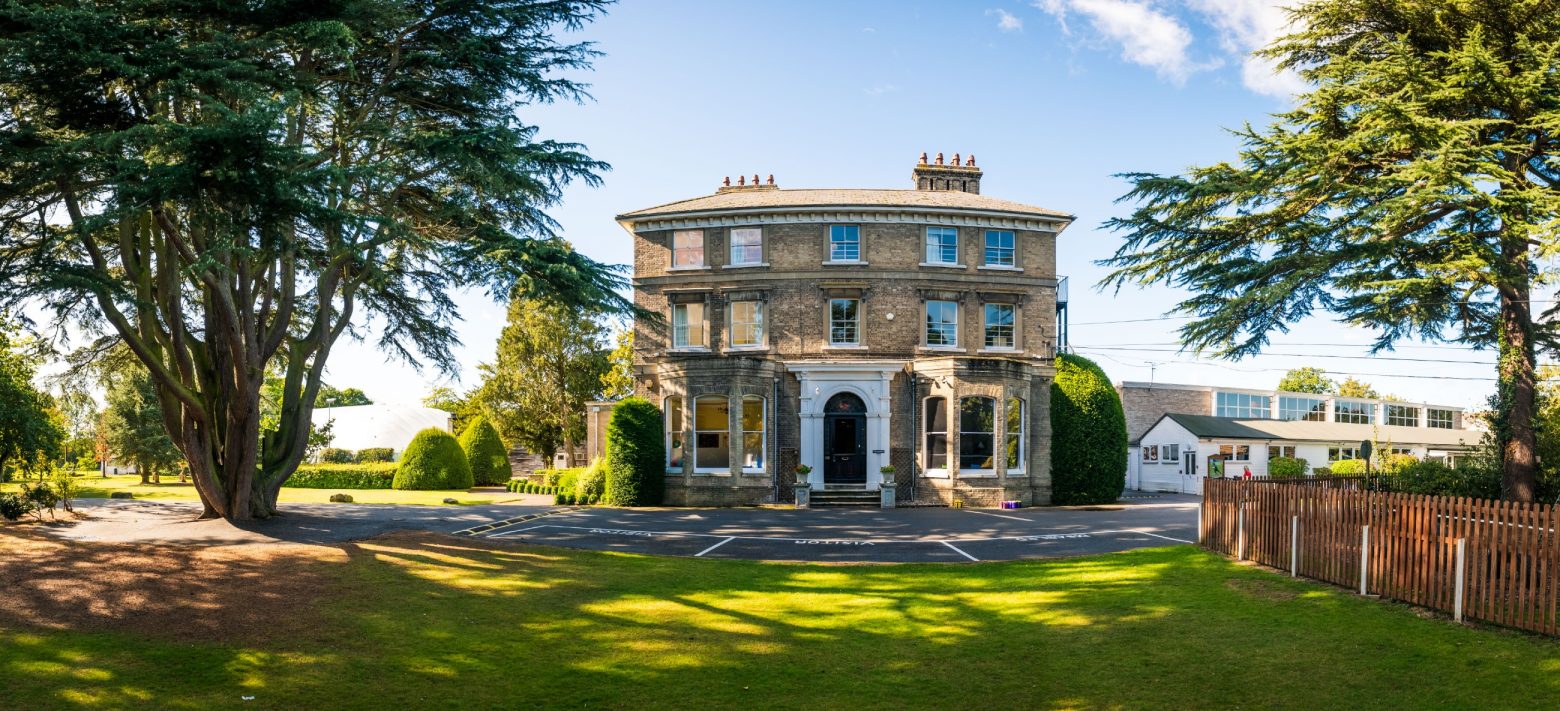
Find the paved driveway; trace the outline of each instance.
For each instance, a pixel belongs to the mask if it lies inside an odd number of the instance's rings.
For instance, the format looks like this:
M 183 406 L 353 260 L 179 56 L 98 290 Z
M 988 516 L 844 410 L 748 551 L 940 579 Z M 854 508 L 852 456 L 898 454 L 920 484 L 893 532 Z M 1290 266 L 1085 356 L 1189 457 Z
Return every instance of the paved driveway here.
M 545 513 L 527 512 L 458 531 L 465 535 L 596 550 L 699 557 L 830 562 L 960 562 L 1067 557 L 1194 542 L 1197 498 L 1168 495 L 1128 499 L 1123 505 L 1085 509 L 1038 508 L 1014 510 L 920 508 L 916 509 L 558 509 Z

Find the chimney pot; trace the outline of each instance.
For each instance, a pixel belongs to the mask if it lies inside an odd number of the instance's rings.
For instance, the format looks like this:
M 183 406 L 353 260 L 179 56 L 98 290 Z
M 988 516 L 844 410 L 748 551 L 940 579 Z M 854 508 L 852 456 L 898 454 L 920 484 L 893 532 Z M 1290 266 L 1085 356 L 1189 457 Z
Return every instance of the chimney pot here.
M 745 176 L 739 175 L 738 185 L 741 186 L 746 184 L 745 181 Z
M 926 152 L 922 152 L 919 157 L 919 163 L 923 165 L 927 164 L 928 160 L 928 155 Z
M 767 184 L 771 185 L 775 185 L 775 180 L 773 174 L 769 174 L 767 177 Z
M 975 167 L 976 163 L 975 161 L 975 157 L 972 153 L 968 158 L 966 165 L 969 167 Z
M 731 183 L 729 176 L 726 176 L 723 181 L 723 186 L 730 187 Z
M 760 185 L 760 179 L 759 174 L 754 174 L 752 184 L 755 185 Z
M 944 165 L 944 154 L 940 151 L 936 156 L 936 165 Z
M 951 165 L 956 166 L 961 165 L 961 159 L 959 153 L 955 153 L 953 156 Z

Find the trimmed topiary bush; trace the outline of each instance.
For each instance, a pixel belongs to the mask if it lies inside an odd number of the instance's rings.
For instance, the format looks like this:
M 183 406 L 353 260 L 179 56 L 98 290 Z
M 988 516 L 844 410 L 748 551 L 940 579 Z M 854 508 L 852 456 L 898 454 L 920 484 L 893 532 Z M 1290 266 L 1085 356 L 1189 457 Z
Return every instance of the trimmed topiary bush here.
M 619 402 L 613 410 L 606 429 L 606 454 L 603 466 L 606 472 L 605 503 L 615 506 L 655 506 L 661 504 L 664 492 L 665 462 L 666 455 L 661 412 L 656 406 L 643 398 L 632 397 Z
M 454 489 L 465 490 L 474 486 L 471 470 L 464 451 L 454 436 L 440 429 L 430 428 L 419 432 L 405 448 L 393 479 L 392 488 L 400 490 L 437 490 Z
M 1124 491 L 1127 463 L 1127 437 L 1124 412 L 1118 394 L 1101 368 L 1091 360 L 1070 354 L 1062 354 L 1057 357 L 1057 375 L 1051 389 L 1052 455 L 1053 503 L 1061 505 L 1100 504 L 1116 501 Z
M 580 498 L 582 503 L 595 503 L 601 500 L 605 492 L 606 474 L 604 462 L 597 462 L 583 471 L 578 478 L 576 486 L 576 492 Z
M 391 448 L 365 448 L 357 451 L 357 462 L 363 464 L 394 462 L 394 450 Z
M 1309 467 L 1308 463 L 1305 459 L 1289 457 L 1274 457 L 1269 459 L 1268 466 L 1268 476 L 1274 478 L 1296 478 L 1305 476 Z
M 320 452 L 320 462 L 330 464 L 344 464 L 355 463 L 357 460 L 355 453 L 351 450 L 336 448 L 326 448 Z
M 300 466 L 282 486 L 292 488 L 337 489 L 390 489 L 397 470 L 395 463 L 360 464 L 325 464 Z
M 481 415 L 471 421 L 459 438 L 460 444 L 468 459 L 475 484 L 481 486 L 506 484 L 511 478 L 512 473 L 506 448 L 495 428 Z

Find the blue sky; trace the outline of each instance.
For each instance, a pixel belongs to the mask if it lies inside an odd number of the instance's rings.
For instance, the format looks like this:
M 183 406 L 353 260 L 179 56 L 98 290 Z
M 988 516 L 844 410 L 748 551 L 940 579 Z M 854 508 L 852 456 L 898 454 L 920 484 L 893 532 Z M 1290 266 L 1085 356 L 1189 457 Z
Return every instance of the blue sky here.
M 1365 359 L 1370 334 L 1317 317 L 1274 339 L 1273 354 L 1231 363 L 1176 353 L 1175 320 L 1090 324 L 1161 317 L 1182 295 L 1164 288 L 1099 292 L 1093 286 L 1106 273 L 1093 262 L 1111 254 L 1120 240 L 1099 225 L 1129 208 L 1114 202 L 1127 187 L 1112 174 L 1128 171 L 1172 172 L 1233 157 L 1237 144 L 1225 130 L 1284 109 L 1293 81 L 1248 58 L 1248 51 L 1282 28 L 1272 0 L 1072 0 L 937 2 L 718 2 L 627 0 L 578 34 L 606 53 L 583 79 L 592 85 L 593 103 L 532 108 L 522 116 L 551 138 L 585 143 L 593 155 L 614 165 L 601 188 L 573 187 L 553 213 L 576 248 L 604 262 L 630 263 L 630 241 L 611 217 L 624 211 L 713 192 L 724 175 L 774 174 L 781 187 L 910 187 L 909 171 L 920 152 L 974 153 L 984 170 L 983 193 L 1074 213 L 1078 219 L 1058 240 L 1058 272 L 1071 278 L 1072 344 L 1098 361 L 1114 379 L 1272 387 L 1286 368 L 1308 364 L 1354 374 L 1399 397 L 1473 407 L 1490 392 L 1493 356 L 1452 346 L 1409 345 L 1389 357 L 1471 361 L 1468 365 Z M 367 344 L 341 344 L 332 357 L 327 380 L 338 387 L 357 386 L 384 402 L 416 402 L 442 376 L 391 362 Z M 461 388 L 477 384 L 476 364 L 491 360 L 504 311 L 481 294 L 461 295 Z

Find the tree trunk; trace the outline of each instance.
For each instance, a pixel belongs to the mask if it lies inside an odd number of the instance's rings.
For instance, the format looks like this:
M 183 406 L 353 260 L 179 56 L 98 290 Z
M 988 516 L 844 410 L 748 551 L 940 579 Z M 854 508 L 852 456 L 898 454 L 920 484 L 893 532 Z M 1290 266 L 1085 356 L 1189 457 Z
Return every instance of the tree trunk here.
M 565 437 L 564 444 L 566 455 L 566 460 L 569 468 L 574 468 L 579 466 L 576 455 L 576 446 L 574 441 L 570 438 Z
M 1496 420 L 1493 424 L 1501 451 L 1502 467 L 1501 494 L 1503 499 L 1527 502 L 1533 501 L 1536 494 L 1536 436 L 1533 424 L 1536 407 L 1536 361 L 1533 337 L 1530 291 L 1525 285 L 1502 290 L 1499 333 L 1499 375 Z

